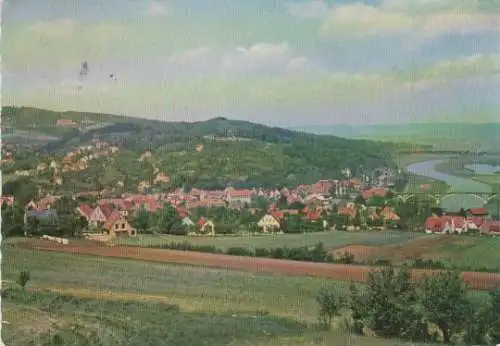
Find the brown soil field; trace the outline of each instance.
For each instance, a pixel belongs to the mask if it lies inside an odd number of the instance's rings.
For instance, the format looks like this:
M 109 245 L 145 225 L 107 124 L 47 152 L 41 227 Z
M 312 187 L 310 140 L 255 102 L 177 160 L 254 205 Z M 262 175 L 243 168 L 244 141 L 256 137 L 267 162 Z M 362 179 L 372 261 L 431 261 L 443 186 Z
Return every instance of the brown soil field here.
M 364 260 L 371 259 L 389 259 L 394 262 L 411 260 L 418 258 L 425 258 L 427 253 L 431 253 L 433 248 L 445 245 L 453 244 L 458 242 L 463 244 L 464 240 L 459 238 L 448 235 L 436 235 L 434 236 L 424 237 L 408 241 L 400 244 L 376 246 L 355 245 L 351 245 L 336 249 L 332 251 L 333 256 L 338 256 L 348 252 L 354 255 L 356 259 Z
M 67 245 L 58 244 L 43 240 L 31 240 L 18 242 L 15 246 L 40 251 L 51 251 L 77 254 L 130 259 L 211 267 L 233 270 L 244 270 L 253 272 L 322 277 L 343 281 L 366 282 L 368 275 L 374 268 L 369 266 L 347 265 L 319 263 L 272 259 L 256 258 L 192 252 L 145 248 L 125 246 L 117 246 L 111 247 L 99 244 L 91 246 L 89 242 L 74 242 Z M 491 289 L 500 284 L 500 274 L 494 273 L 472 272 L 463 272 L 462 277 L 473 289 Z M 439 270 L 422 270 L 412 270 L 413 277 L 418 279 L 428 275 L 437 274 Z

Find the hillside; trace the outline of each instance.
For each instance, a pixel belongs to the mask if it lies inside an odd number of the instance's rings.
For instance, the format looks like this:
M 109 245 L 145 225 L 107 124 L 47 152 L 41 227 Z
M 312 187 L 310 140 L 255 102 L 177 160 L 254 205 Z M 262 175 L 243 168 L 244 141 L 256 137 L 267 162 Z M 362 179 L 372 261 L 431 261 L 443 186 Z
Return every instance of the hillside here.
M 151 180 L 154 173 L 154 168 L 167 173 L 171 179 L 171 184 L 178 185 L 188 184 L 194 186 L 217 187 L 230 182 L 234 184 L 272 186 L 283 184 L 309 183 L 318 179 L 339 177 L 341 169 L 348 167 L 355 171 L 361 167 L 365 169 L 394 165 L 391 159 L 392 145 L 365 140 L 355 140 L 304 133 L 242 121 L 219 118 L 198 122 L 163 122 L 143 119 L 106 115 L 72 112 L 61 113 L 38 109 L 5 107 L 2 114 L 2 126 L 12 126 L 14 131 L 25 130 L 29 127 L 55 135 L 54 129 L 57 119 L 71 119 L 78 122 L 78 126 L 70 128 L 57 128 L 59 138 L 44 145 L 40 150 L 44 155 L 62 154 L 77 146 L 87 144 L 97 137 L 120 148 L 120 152 L 111 159 L 89 167 L 90 172 L 112 182 L 127 180 L 135 184 L 142 179 Z M 154 156 L 148 161 L 138 164 L 139 155 L 150 148 Z M 66 180 L 81 184 L 89 172 L 74 173 L 74 177 Z
M 431 144 L 435 150 L 472 150 L 475 148 L 479 148 L 485 151 L 496 151 L 500 146 L 500 141 L 497 134 L 500 133 L 500 123 L 470 123 L 458 122 L 456 123 L 420 123 L 388 125 L 356 126 L 358 127 L 341 125 L 337 126 L 311 126 L 299 129 L 309 133 L 333 135 L 346 138 L 355 139 L 361 139 L 366 138 L 389 141 L 418 144 Z

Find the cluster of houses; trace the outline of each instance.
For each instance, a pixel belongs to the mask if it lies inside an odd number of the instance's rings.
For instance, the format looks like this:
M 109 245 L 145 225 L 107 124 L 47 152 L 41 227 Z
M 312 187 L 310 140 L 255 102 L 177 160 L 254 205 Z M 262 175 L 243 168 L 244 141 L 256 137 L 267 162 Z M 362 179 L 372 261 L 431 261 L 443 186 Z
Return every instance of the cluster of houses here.
M 240 210 L 247 209 L 253 214 L 259 213 L 263 216 L 257 224 L 262 232 L 280 232 L 283 221 L 287 215 L 299 215 L 310 222 L 322 224 L 324 229 L 328 227 L 324 216 L 329 213 L 335 203 L 343 205 L 338 210 L 339 215 L 354 217 L 359 210 L 350 200 L 361 193 L 366 197 L 377 195 L 384 196 L 389 190 L 384 188 L 363 189 L 362 181 L 355 179 L 346 180 L 321 180 L 311 185 L 300 185 L 293 189 L 267 190 L 259 188 L 245 189 L 237 189 L 230 187 L 223 190 L 208 190 L 192 189 L 187 192 L 180 188 L 168 193 L 146 194 L 124 194 L 117 198 L 98 199 L 95 204 L 81 204 L 75 212 L 86 219 L 90 228 L 96 228 L 103 229 L 115 236 L 136 236 L 136 231 L 129 222 L 132 215 L 140 208 L 152 213 L 163 208 L 166 203 L 172 205 L 181 217 L 183 225 L 194 228 L 198 233 L 213 234 L 217 232 L 213 220 L 203 217 L 198 220 L 191 220 L 191 210 L 198 208 L 210 208 L 221 207 Z M 26 206 L 26 210 L 33 215 L 49 210 L 58 197 L 54 196 L 48 196 L 36 202 L 32 201 Z M 392 220 L 400 220 L 392 209 L 387 207 L 378 212 L 368 209 L 369 217 L 373 219 L 380 218 Z M 249 207 L 255 197 L 261 197 L 270 202 L 268 210 L 259 210 Z M 278 202 L 284 198 L 288 205 L 298 201 L 306 206 L 301 209 L 288 209 L 278 206 Z M 74 199 L 85 196 L 98 196 L 97 192 L 75 193 Z M 332 190 L 335 197 L 331 198 Z
M 427 218 L 425 225 L 425 232 L 429 234 L 444 234 L 457 233 L 459 234 L 469 232 L 480 232 L 484 234 L 500 234 L 500 221 L 491 220 L 488 216 L 489 212 L 487 208 L 474 208 L 466 210 L 466 215 L 455 215 L 452 213 L 445 215 L 433 215 Z

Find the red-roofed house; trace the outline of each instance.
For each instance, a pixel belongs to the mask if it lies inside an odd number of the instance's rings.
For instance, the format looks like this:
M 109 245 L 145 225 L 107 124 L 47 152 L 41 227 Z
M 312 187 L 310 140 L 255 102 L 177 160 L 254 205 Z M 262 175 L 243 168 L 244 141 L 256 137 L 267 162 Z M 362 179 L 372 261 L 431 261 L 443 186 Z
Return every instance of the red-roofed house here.
M 56 126 L 62 126 L 60 127 L 69 126 L 73 126 L 78 125 L 73 120 L 69 119 L 58 119 L 56 122 Z
M 136 236 L 136 231 L 127 221 L 121 214 L 119 211 L 113 211 L 109 217 L 107 221 L 102 227 L 107 230 L 112 237 L 129 236 Z
M 14 204 L 14 197 L 12 196 L 1 196 L 0 199 L 0 208 L 5 204 L 11 206 Z
M 91 206 L 86 204 L 82 204 L 76 208 L 77 214 L 78 212 L 81 216 L 85 217 L 86 220 L 89 221 L 94 210 Z
M 440 217 L 436 216 L 432 216 L 426 219 L 425 226 L 426 233 L 461 233 L 466 232 L 471 229 L 477 229 L 476 225 L 474 225 L 472 221 L 468 220 L 464 217 L 456 216 L 445 215 Z
M 388 194 L 389 190 L 386 188 L 374 188 L 372 189 L 366 190 L 362 192 L 362 195 L 365 200 L 369 199 L 373 197 L 384 197 Z
M 113 212 L 113 208 L 108 204 L 104 204 L 102 205 L 98 205 L 93 211 L 88 221 L 89 222 L 89 226 L 94 227 L 98 227 L 102 225 L 108 221 L 108 219 L 112 213 Z
M 348 216 L 354 218 L 356 215 L 356 209 L 351 207 L 340 207 L 338 210 L 338 214 L 344 216 Z
M 245 190 L 231 190 L 227 192 L 227 201 L 230 203 L 237 203 L 250 204 L 254 192 L 251 190 L 243 189 Z
M 500 235 L 500 221 L 496 221 L 488 220 L 483 223 L 480 229 L 482 233 L 490 235 Z
M 468 210 L 468 212 L 469 214 L 475 216 L 485 216 L 489 214 L 488 208 L 472 208 Z
M 394 221 L 392 222 L 399 221 L 400 219 L 400 218 L 395 212 L 393 208 L 389 207 L 386 207 L 382 209 L 382 211 L 378 214 L 386 221 Z
M 199 228 L 199 232 L 203 234 L 211 235 L 215 235 L 215 228 L 214 223 L 210 220 L 207 219 L 203 217 L 199 219 L 197 223 L 197 227 Z

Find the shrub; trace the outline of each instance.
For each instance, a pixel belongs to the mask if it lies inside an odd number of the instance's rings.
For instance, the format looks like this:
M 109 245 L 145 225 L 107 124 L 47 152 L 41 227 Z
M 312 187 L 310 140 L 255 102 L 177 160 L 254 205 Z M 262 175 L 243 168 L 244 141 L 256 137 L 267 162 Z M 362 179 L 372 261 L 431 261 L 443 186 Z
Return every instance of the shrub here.
M 340 256 L 336 261 L 337 263 L 344 264 L 351 264 L 355 262 L 355 257 L 352 253 L 346 252 Z
M 231 247 L 227 249 L 225 253 L 229 255 L 240 256 L 245 256 L 252 257 L 254 256 L 254 252 L 251 250 L 247 248 L 243 247 Z
M 343 307 L 342 298 L 337 292 L 323 288 L 318 293 L 316 297 L 316 301 L 318 302 L 320 308 L 319 311 L 319 321 L 321 326 L 327 329 L 331 326 L 332 319 L 335 317 L 340 316 Z
M 30 279 L 30 273 L 28 270 L 24 270 L 19 273 L 19 274 L 17 282 L 18 283 L 20 287 L 24 289 L 26 285 Z

